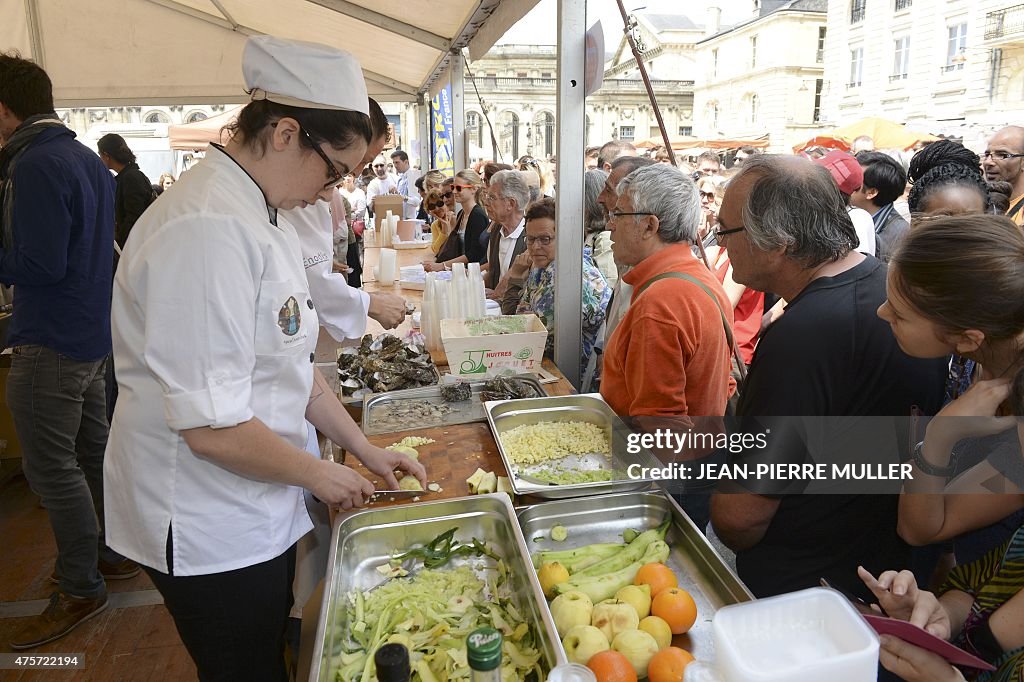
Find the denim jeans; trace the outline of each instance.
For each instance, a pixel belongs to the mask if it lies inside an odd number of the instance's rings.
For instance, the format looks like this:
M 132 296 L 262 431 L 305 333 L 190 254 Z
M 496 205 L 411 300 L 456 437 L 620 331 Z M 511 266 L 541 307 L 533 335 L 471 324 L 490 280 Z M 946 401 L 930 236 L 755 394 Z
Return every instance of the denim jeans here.
M 47 511 L 58 550 L 56 569 L 61 591 L 75 596 L 95 598 L 105 594 L 105 583 L 98 569 L 98 558 L 115 563 L 122 558 L 103 544 L 103 460 L 108 432 L 104 375 L 107 359 L 90 362 L 78 361 L 38 344 L 14 347 L 7 385 L 7 398 L 23 453 L 23 470 L 31 488 L 40 498 Z

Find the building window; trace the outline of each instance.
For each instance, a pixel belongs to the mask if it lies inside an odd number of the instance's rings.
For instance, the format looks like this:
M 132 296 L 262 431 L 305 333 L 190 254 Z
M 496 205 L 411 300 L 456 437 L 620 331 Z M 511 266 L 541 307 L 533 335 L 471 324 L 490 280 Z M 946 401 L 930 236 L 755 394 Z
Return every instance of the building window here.
M 946 71 L 962 70 L 965 62 L 964 55 L 966 50 L 967 28 L 966 22 L 948 26 L 947 58 L 946 65 L 943 70 Z
M 718 69 L 718 49 L 716 48 L 711 51 L 712 59 L 712 67 L 711 78 L 716 80 Z
M 757 94 L 752 94 L 749 99 L 749 123 L 754 124 L 757 122 L 759 113 L 759 98 Z
M 194 111 L 187 115 L 185 119 L 185 123 L 195 123 L 204 120 L 208 118 L 207 114 L 201 111 Z
M 548 79 L 552 78 L 552 72 L 542 72 L 540 77 Z
M 812 123 L 818 123 L 821 119 L 821 106 L 823 87 L 823 79 L 817 79 L 815 86 L 814 107 L 812 115 Z
M 757 67 L 757 36 L 751 36 L 750 39 L 750 53 L 751 57 L 750 66 L 752 69 Z
M 679 136 L 688 137 L 693 136 L 693 130 L 692 126 L 678 126 L 678 132 Z
M 627 140 L 633 140 L 635 136 L 635 126 L 623 126 L 625 125 L 619 127 L 620 133 L 620 139 Z
M 861 22 L 865 19 L 866 7 L 866 0 L 851 0 L 850 21 L 851 24 L 856 24 Z
M 476 112 L 466 112 L 466 131 L 468 139 L 479 148 L 483 149 L 483 128 L 480 115 Z
M 158 111 L 152 111 L 146 115 L 144 120 L 146 123 L 157 124 L 170 124 L 170 118 L 164 112 Z
M 719 125 L 719 107 L 717 102 L 709 104 L 712 128 L 717 130 Z
M 549 112 L 542 112 L 534 121 L 535 135 L 535 149 L 543 149 L 543 154 L 547 157 L 554 155 L 555 136 L 555 123 L 553 114 Z
M 818 28 L 818 38 L 816 56 L 816 62 L 821 64 L 824 60 L 824 56 L 825 40 L 827 31 L 826 27 L 823 26 Z
M 502 116 L 501 135 L 500 143 L 505 155 L 517 159 L 520 155 L 519 151 L 520 121 L 519 117 L 513 112 L 505 112 Z
M 528 72 L 517 72 L 516 76 L 519 78 L 526 78 L 529 76 Z
M 906 79 L 908 78 L 910 52 L 909 54 L 910 36 L 905 36 L 897 39 L 894 44 L 894 57 L 893 70 L 890 78 L 890 82 Z
M 905 10 L 910 9 L 912 5 L 912 0 L 895 0 L 894 10 L 898 12 Z
M 863 47 L 859 47 L 850 51 L 850 77 L 847 86 L 849 88 L 859 87 L 862 85 L 863 65 Z

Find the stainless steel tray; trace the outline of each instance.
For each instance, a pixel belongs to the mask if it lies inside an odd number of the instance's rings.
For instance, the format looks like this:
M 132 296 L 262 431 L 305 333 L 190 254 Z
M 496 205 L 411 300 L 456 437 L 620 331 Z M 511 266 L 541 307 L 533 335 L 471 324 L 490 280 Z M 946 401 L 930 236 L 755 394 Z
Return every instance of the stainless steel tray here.
M 632 432 L 597 393 L 527 399 L 485 402 L 487 419 L 503 462 L 509 474 L 510 484 L 517 495 L 528 495 L 548 499 L 558 499 L 648 489 L 655 479 L 650 477 L 626 478 L 630 465 L 637 464 L 649 470 L 665 466 L 648 450 L 642 449 L 636 454 L 628 454 L 626 438 Z M 536 465 L 524 467 L 513 463 L 502 443 L 502 434 L 515 427 L 543 422 L 580 421 L 592 423 L 602 428 L 609 437 L 612 454 L 610 458 L 596 454 L 571 456 L 545 463 L 567 469 L 611 469 L 621 476 L 609 481 L 560 485 L 547 485 L 522 479 L 520 473 L 535 477 L 540 467 Z
M 441 384 L 430 386 L 368 395 L 364 397 L 362 415 L 362 429 L 365 435 L 371 435 L 438 426 L 443 426 L 486 421 L 486 415 L 483 402 L 479 398 L 486 380 L 474 380 L 469 382 L 472 395 L 468 400 L 454 403 L 445 403 L 441 397 Z M 455 409 L 451 412 L 441 416 L 436 420 L 423 420 L 415 424 L 399 427 L 387 423 L 380 415 L 387 406 L 408 400 L 436 405 L 446 405 Z M 535 374 L 524 373 L 510 377 L 528 384 L 538 397 L 547 395 Z
M 534 570 L 509 497 L 500 493 L 357 512 L 341 519 L 334 526 L 310 676 L 314 682 L 334 682 L 336 657 L 347 633 L 350 606 L 345 594 L 354 591 L 368 591 L 385 581 L 375 568 L 388 560 L 397 549 L 424 544 L 454 525 L 460 527 L 456 537 L 467 541 L 473 536 L 484 539 L 505 562 L 509 570 L 514 605 L 533 626 L 541 643 L 542 659 L 547 669 L 566 661 Z M 474 565 L 491 560 L 475 558 L 453 560 L 452 565 L 467 563 Z
M 681 587 L 692 595 L 697 605 L 698 620 L 687 634 L 674 636 L 674 644 L 687 650 L 701 661 L 715 660 L 711 621 L 718 609 L 726 605 L 753 600 L 753 596 L 674 500 L 660 492 L 640 493 L 628 493 L 542 503 L 522 508 L 518 513 L 520 525 L 532 551 L 570 549 L 594 543 L 621 541 L 625 529 L 644 530 L 657 527 L 669 514 L 674 518 L 666 539 L 671 549 L 667 564 L 677 575 Z M 562 525 L 569 531 L 567 540 L 555 543 L 549 539 L 550 529 L 555 525 Z

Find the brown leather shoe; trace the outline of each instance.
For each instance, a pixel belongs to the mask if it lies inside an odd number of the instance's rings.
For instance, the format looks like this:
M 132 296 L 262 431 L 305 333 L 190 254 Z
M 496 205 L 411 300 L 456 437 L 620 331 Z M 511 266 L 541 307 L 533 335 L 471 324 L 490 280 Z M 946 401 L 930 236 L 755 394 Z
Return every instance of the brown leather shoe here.
M 121 562 L 111 563 L 100 560 L 98 567 L 101 574 L 105 580 L 120 580 L 133 578 L 141 572 L 141 566 L 134 561 L 124 558 Z M 49 581 L 54 584 L 59 584 L 59 577 L 55 568 L 49 577 Z
M 55 640 L 65 635 L 77 626 L 103 611 L 108 605 L 107 595 L 96 598 L 83 598 L 65 594 L 59 591 L 51 596 L 50 602 L 42 614 L 34 617 L 14 636 L 10 643 L 11 648 L 16 650 L 32 648 Z

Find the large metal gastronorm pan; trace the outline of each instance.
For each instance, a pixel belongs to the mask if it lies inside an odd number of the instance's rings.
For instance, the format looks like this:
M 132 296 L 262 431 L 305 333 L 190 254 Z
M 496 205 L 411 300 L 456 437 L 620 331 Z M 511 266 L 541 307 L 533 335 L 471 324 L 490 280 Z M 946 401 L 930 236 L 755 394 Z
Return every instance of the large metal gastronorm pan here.
M 718 609 L 726 605 L 753 600 L 753 596 L 673 499 L 659 492 L 640 492 L 546 502 L 519 509 L 519 523 L 532 551 L 571 549 L 594 543 L 622 541 L 622 534 L 626 529 L 645 530 L 658 527 L 669 514 L 673 519 L 666 540 L 672 549 L 667 564 L 677 575 L 680 586 L 693 596 L 698 610 L 697 621 L 687 634 L 674 636 L 674 644 L 688 650 L 699 660 L 709 661 L 715 659 L 711 620 Z M 550 541 L 550 529 L 556 525 L 565 526 L 569 537 L 563 542 Z
M 350 607 L 345 594 L 355 591 L 368 591 L 385 581 L 375 568 L 387 562 L 396 551 L 425 544 L 454 525 L 460 529 L 455 537 L 467 541 L 473 536 L 483 540 L 503 559 L 509 570 L 514 605 L 531 624 L 539 638 L 544 665 L 548 669 L 565 661 L 549 611 L 544 605 L 545 601 L 509 496 L 499 493 L 356 512 L 342 519 L 334 528 L 310 677 L 314 682 L 334 682 L 336 657 L 346 636 Z M 492 560 L 471 557 L 452 561 L 452 565 L 467 563 L 473 565 Z
M 479 397 L 487 380 L 468 381 L 472 396 L 466 401 L 447 403 L 441 398 L 441 384 L 430 386 L 368 395 L 363 399 L 362 430 L 367 435 L 405 431 L 437 426 L 447 426 L 466 423 L 481 422 L 486 420 L 484 404 Z M 381 413 L 389 407 L 406 401 L 411 401 L 448 407 L 450 412 L 435 419 L 402 425 L 397 425 L 381 420 Z M 511 377 L 524 383 L 538 397 L 546 395 L 535 374 L 523 373 Z
M 634 455 L 627 452 L 627 436 L 632 432 L 597 393 L 575 395 L 501 401 L 490 401 L 485 404 L 487 419 L 502 459 L 508 472 L 512 489 L 518 495 L 528 495 L 548 499 L 558 499 L 638 490 L 650 488 L 654 479 L 646 476 L 627 478 L 630 466 L 636 464 L 648 470 L 664 467 L 649 450 L 642 449 Z M 611 481 L 555 485 L 547 485 L 522 479 L 521 475 L 537 474 L 538 466 L 523 467 L 514 463 L 503 445 L 501 434 L 516 427 L 547 422 L 565 422 L 569 421 L 589 422 L 601 427 L 609 438 L 612 454 L 610 458 L 595 454 L 567 457 L 548 464 L 565 469 L 610 469 L 618 474 Z

